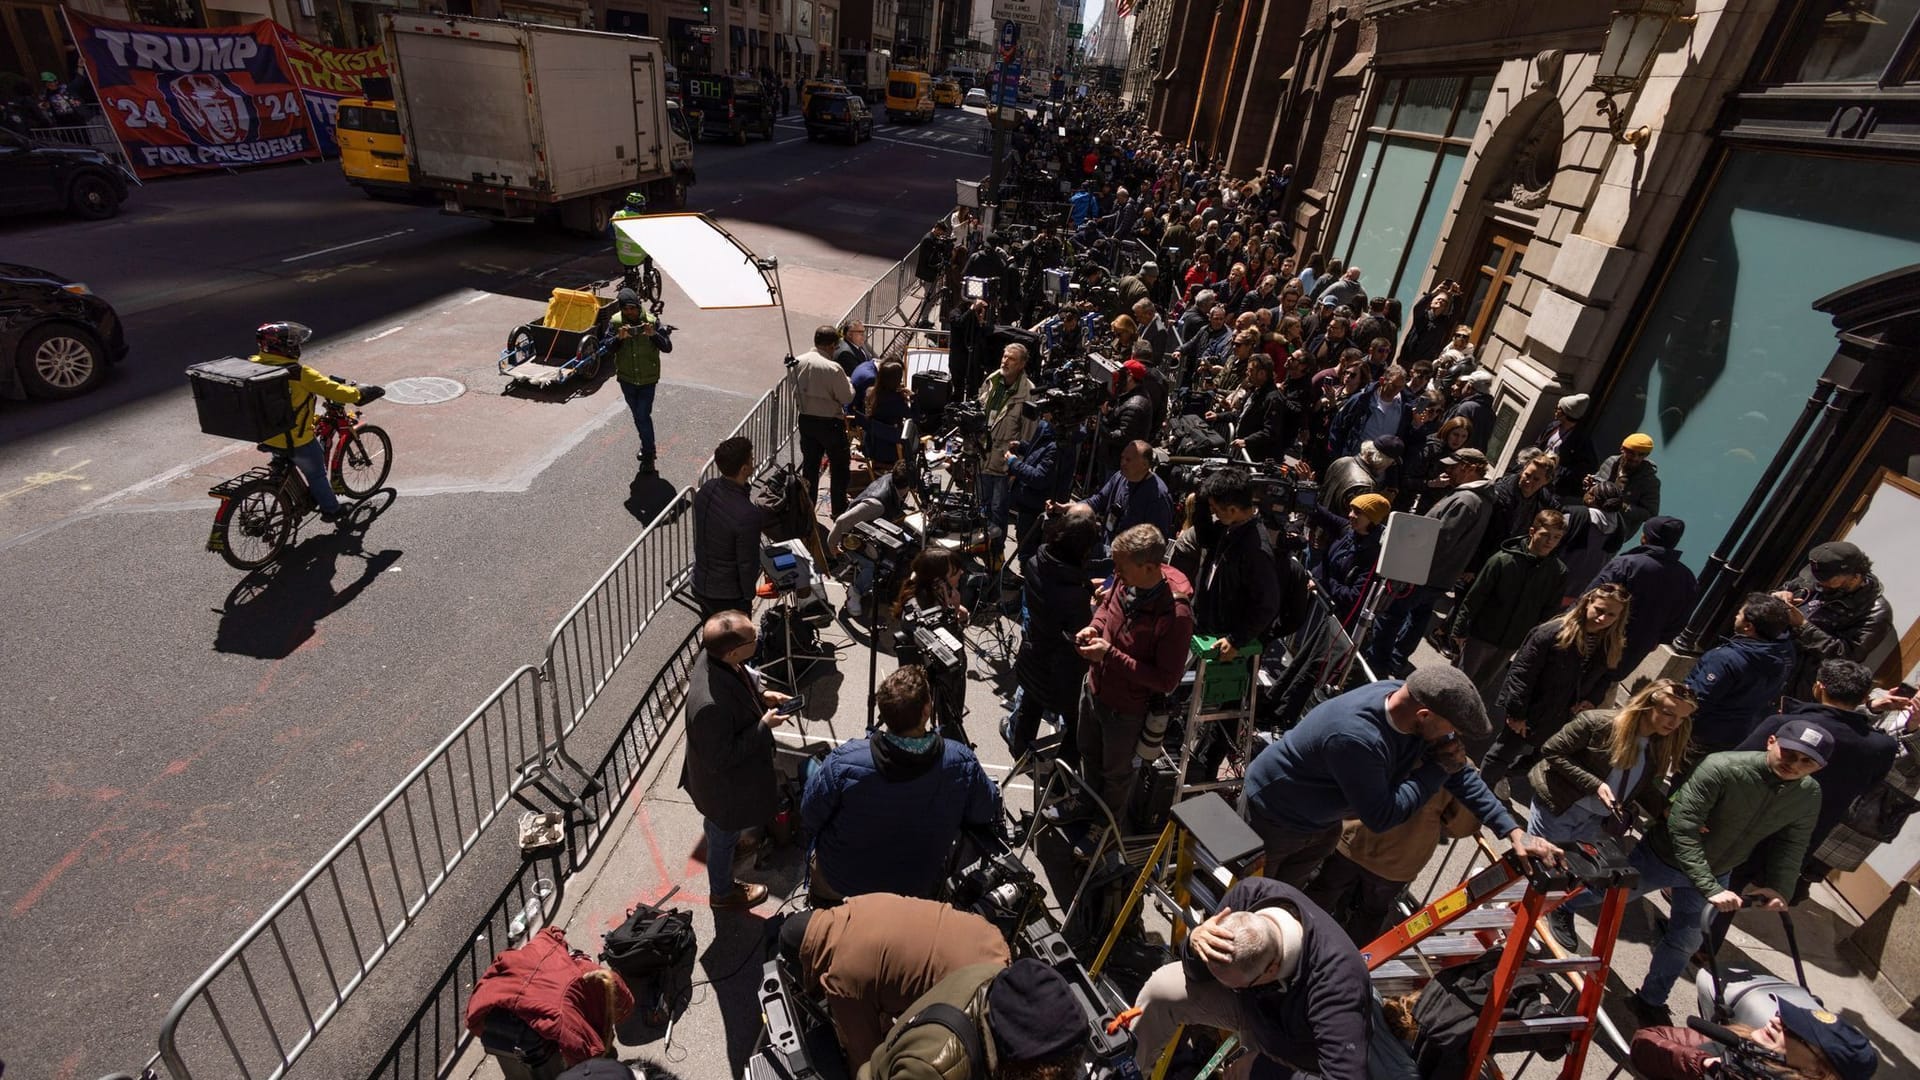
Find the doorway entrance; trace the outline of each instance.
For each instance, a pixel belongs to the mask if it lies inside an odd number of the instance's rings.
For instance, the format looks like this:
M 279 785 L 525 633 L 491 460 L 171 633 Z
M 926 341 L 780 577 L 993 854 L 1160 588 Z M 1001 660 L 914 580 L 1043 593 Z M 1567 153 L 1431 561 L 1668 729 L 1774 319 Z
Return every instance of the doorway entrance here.
M 1471 340 L 1476 347 L 1483 347 L 1493 323 L 1507 299 L 1517 277 L 1532 234 L 1512 226 L 1492 225 L 1479 247 L 1480 257 L 1470 282 L 1464 282 L 1469 300 L 1461 314 L 1463 323 L 1471 327 Z

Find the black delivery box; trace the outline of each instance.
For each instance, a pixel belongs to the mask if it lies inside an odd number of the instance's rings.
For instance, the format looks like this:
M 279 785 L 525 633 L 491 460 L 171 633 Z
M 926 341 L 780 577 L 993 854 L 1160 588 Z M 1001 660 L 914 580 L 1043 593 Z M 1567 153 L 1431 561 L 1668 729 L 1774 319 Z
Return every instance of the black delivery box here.
M 286 434 L 296 425 L 289 387 L 293 366 L 262 364 L 234 356 L 191 365 L 187 370 L 202 431 L 208 434 L 258 443 Z

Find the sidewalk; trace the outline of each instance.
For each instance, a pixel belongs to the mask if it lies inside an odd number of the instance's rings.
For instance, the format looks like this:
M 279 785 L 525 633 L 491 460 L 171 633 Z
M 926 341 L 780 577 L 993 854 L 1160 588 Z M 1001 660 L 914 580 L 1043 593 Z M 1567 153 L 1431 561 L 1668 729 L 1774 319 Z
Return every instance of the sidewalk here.
M 744 863 L 739 876 L 768 885 L 770 898 L 753 912 L 714 912 L 706 906 L 706 868 L 689 857 L 701 834 L 701 819 L 677 784 L 683 741 L 677 724 L 645 771 L 588 868 L 567 883 L 564 901 L 554 920 L 576 949 L 597 955 L 602 934 L 618 925 L 636 902 L 656 902 L 677 887 L 671 905 L 691 908 L 700 947 L 694 1002 L 666 1042 L 619 1049 L 623 1061 L 665 1065 L 685 1080 L 738 1080 L 762 1033 L 757 996 L 765 922 L 779 910 L 800 907 L 799 891 L 802 852 L 789 846 Z M 1864 977 L 1842 955 L 1837 943 L 1858 922 L 1834 892 L 1821 885 L 1812 904 L 1794 913 L 1809 984 L 1832 1010 L 1873 1036 L 1884 1057 L 1877 1078 L 1920 1077 L 1920 1033 L 1897 1022 Z M 844 620 L 836 620 L 821 636 L 838 647 L 839 663 L 807 683 L 806 721 L 777 732 L 784 743 L 839 741 L 864 735 L 869 652 Z M 968 727 L 982 761 L 997 779 L 1004 779 L 1012 760 L 997 732 L 1004 711 L 993 681 L 996 667 L 982 658 L 980 646 L 994 650 L 987 628 L 969 629 Z M 1607 1013 L 1625 1033 L 1632 1029 L 1616 1002 L 1644 976 L 1654 935 L 1651 916 L 1664 914 L 1664 904 L 1645 901 L 1630 905 L 1609 981 Z M 1756 912 L 1742 915 L 1720 956 L 1723 964 L 1761 967 L 1789 979 L 1793 975 L 1777 917 Z M 1434 885 L 1434 896 L 1463 880 L 1468 839 L 1452 852 L 1442 847 L 1414 887 L 1416 897 Z M 1602 1036 L 1596 1037 L 1582 1076 L 1602 1080 L 1624 1070 Z M 457 1077 L 493 1080 L 504 1074 L 475 1044 L 451 1073 Z M 1516 1055 L 1499 1061 L 1508 1078 L 1558 1076 L 1558 1063 L 1529 1062 Z M 1682 978 L 1670 1003 L 1678 1020 L 1694 1014 L 1691 978 Z M 1007 786 L 1021 808 L 1031 805 L 1031 783 L 1023 778 Z M 845 596 L 837 581 L 829 586 L 837 610 Z M 877 666 L 882 679 L 894 666 L 884 655 Z M 1583 939 L 1592 933 L 1591 920 L 1581 921 Z M 1003 624 L 1013 642 L 1018 627 Z M 1165 922 L 1150 916 L 1149 927 Z

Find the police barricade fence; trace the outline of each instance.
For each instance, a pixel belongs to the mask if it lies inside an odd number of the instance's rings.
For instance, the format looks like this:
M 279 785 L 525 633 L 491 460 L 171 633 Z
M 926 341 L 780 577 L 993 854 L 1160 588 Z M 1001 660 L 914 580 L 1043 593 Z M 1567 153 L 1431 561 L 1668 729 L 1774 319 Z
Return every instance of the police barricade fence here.
M 272 1080 L 283 1077 L 365 981 L 525 784 L 555 756 L 660 611 L 688 584 L 693 554 L 692 487 L 678 493 L 553 629 L 540 666 L 523 665 L 464 720 L 179 997 L 162 1024 L 158 1050 L 139 1075 L 189 1080 L 196 1075 Z M 510 935 L 487 930 L 526 908 L 531 863 L 524 863 L 498 896 L 480 925 L 372 1075 L 396 1077 L 409 1061 L 415 1075 L 439 1075 L 469 1044 L 460 999 Z M 628 795 L 681 705 L 697 637 L 688 630 L 658 671 L 578 801 L 587 825 L 572 868 L 601 840 L 612 809 Z M 763 461 L 771 461 L 797 443 L 792 378 L 783 378 L 757 402 L 733 433 L 751 437 Z M 848 310 L 848 319 L 872 308 L 877 289 L 886 314 L 898 316 L 900 264 Z M 536 905 L 550 911 L 558 896 L 535 893 Z M 703 482 L 715 473 L 710 459 L 699 474 Z
M 420 914 L 518 792 L 524 763 L 541 759 L 539 715 L 545 695 L 536 667 L 521 666 L 416 766 L 179 997 L 162 1024 L 158 1057 L 174 1080 L 203 1076 L 269 1080 L 283 1076 Z

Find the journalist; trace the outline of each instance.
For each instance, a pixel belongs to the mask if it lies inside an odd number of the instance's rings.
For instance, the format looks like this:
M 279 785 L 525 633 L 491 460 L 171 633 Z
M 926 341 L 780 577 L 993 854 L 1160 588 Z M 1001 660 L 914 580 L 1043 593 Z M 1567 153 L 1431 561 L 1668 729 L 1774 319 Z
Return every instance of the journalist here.
M 1017 541 L 1017 554 L 1023 570 L 1040 545 L 1039 519 L 1049 503 L 1066 498 L 1070 489 L 1077 442 L 1070 439 L 1063 444 L 1054 428 L 1054 413 L 1042 402 L 1028 401 L 1023 407 L 1034 430 L 1029 438 L 1009 444 L 1004 461 L 1011 488 L 1008 500 L 1012 511 Z
M 1404 822 L 1443 786 L 1497 834 L 1507 837 L 1520 855 L 1557 860 L 1561 852 L 1553 844 L 1527 835 L 1504 805 L 1488 790 L 1467 758 L 1464 739 L 1486 739 L 1492 732 L 1483 701 L 1469 678 L 1453 667 L 1420 667 L 1406 681 L 1386 680 L 1362 686 L 1316 706 L 1297 725 L 1260 753 L 1249 768 L 1241 801 L 1242 814 L 1265 843 L 1265 875 L 1302 889 L 1338 842 L 1342 820 L 1353 817 L 1372 832 L 1384 832 Z
M 1031 748 L 1043 715 L 1063 717 L 1064 733 L 1059 756 L 1078 768 L 1078 692 L 1088 664 L 1077 652 L 1076 635 L 1091 622 L 1093 593 L 1088 564 L 1100 549 L 1100 527 L 1094 512 L 1082 503 L 1054 508 L 1034 534 L 1039 538 L 1034 555 L 1028 560 L 1022 585 L 1023 634 L 1013 662 L 1017 691 L 1006 734 L 1009 750 L 1017 760 Z
M 710 906 L 717 909 L 747 909 L 766 899 L 766 886 L 734 879 L 734 859 L 743 831 L 768 824 L 780 808 L 772 729 L 785 721 L 777 708 L 789 695 L 762 689 L 758 674 L 747 665 L 757 647 L 757 632 L 747 616 L 736 611 L 723 611 L 706 619 L 701 628 L 701 647 L 690 672 L 685 704 L 687 734 L 680 783 L 703 818 Z
M 1230 662 L 1267 632 L 1280 611 L 1280 595 L 1273 543 L 1258 519 L 1250 475 L 1240 467 L 1229 467 L 1218 470 L 1201 482 L 1200 493 L 1215 520 L 1224 528 L 1218 539 L 1209 546 L 1200 568 L 1194 603 L 1195 628 L 1198 634 L 1222 638 L 1216 658 Z
M 1087 501 L 1087 505 L 1104 520 L 1107 541 L 1138 525 L 1152 525 L 1164 535 L 1172 534 L 1176 506 L 1165 482 L 1153 471 L 1150 445 L 1142 439 L 1127 443 L 1122 451 L 1118 468 Z
M 797 357 L 794 374 L 802 464 L 810 501 L 817 503 L 821 457 L 827 458 L 830 480 L 830 512 L 836 518 L 846 509 L 850 461 L 850 449 L 844 417 L 854 392 L 847 372 L 831 357 L 840 342 L 839 330 L 829 325 L 819 325 L 814 334 L 814 349 Z
M 991 564 L 997 566 L 1003 554 L 1003 546 L 1009 520 L 1011 485 L 1008 461 L 1013 445 L 1026 439 L 1033 430 L 1033 421 L 1026 417 L 1024 408 L 1032 394 L 1032 385 L 1025 373 L 1029 357 L 1025 345 L 1010 343 L 1004 347 L 998 369 L 983 382 L 976 399 L 986 414 L 988 448 L 981 461 L 978 476 L 978 494 L 984 514 L 991 529 Z
M 692 503 L 694 552 L 691 587 L 703 617 L 727 610 L 749 613 L 760 571 L 759 557 L 761 532 L 767 513 L 753 503 L 749 489 L 755 466 L 752 442 L 742 435 L 722 441 L 714 450 L 714 462 L 719 475 L 705 482 L 696 492 Z
M 963 828 L 990 829 L 999 818 L 999 793 L 970 748 L 930 728 L 934 704 L 925 671 L 908 665 L 888 675 L 875 691 L 880 728 L 867 738 L 847 741 L 829 753 L 807 779 L 801 807 L 801 818 L 813 842 L 810 891 L 816 906 L 868 892 L 927 898 L 937 895 Z

